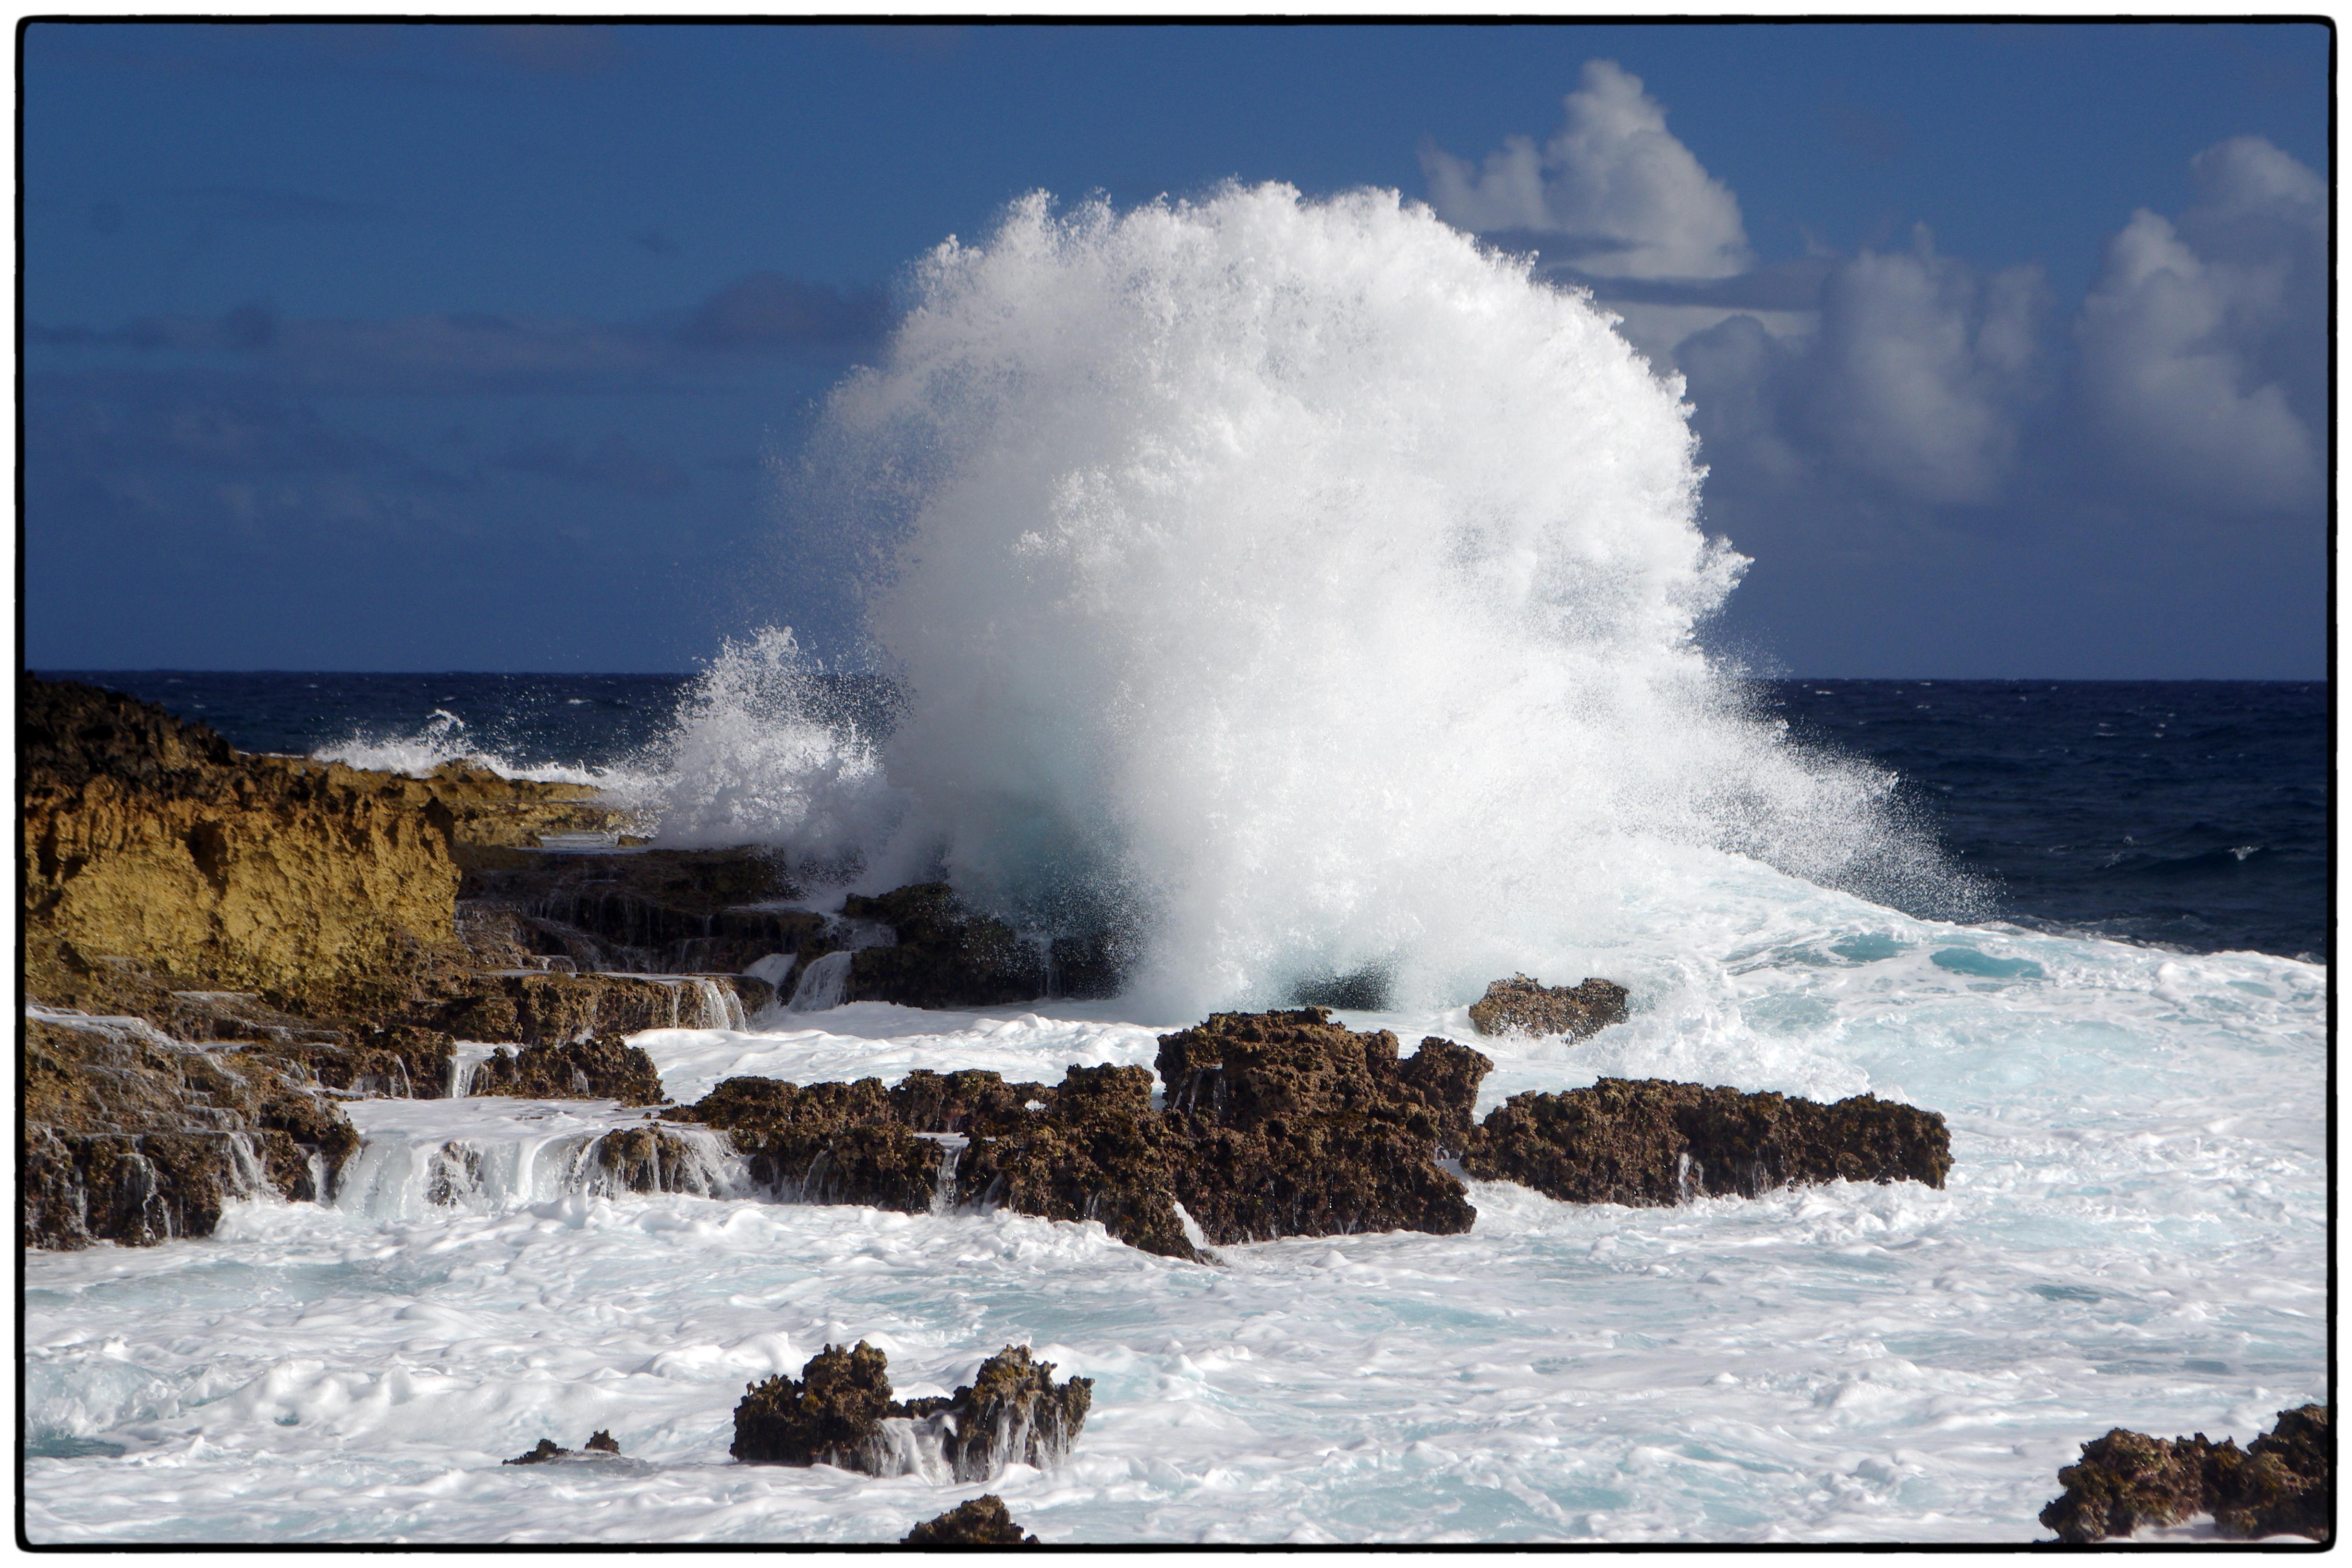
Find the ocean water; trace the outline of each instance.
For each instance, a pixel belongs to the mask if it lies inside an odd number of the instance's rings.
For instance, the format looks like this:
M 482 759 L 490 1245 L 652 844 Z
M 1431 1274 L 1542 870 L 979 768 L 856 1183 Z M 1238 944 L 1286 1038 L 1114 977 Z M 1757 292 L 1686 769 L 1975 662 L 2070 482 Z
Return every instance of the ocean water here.
M 816 902 L 933 874 L 1034 931 L 1107 922 L 1131 939 L 1132 984 L 1118 999 L 951 1014 L 869 1003 L 636 1037 L 681 1100 L 735 1073 L 813 1080 L 972 1067 L 1052 1079 L 1071 1063 L 1150 1063 L 1161 1031 L 1340 978 L 1380 1004 L 1343 1021 L 1472 1043 L 1496 1061 L 1481 1100 L 1645 1075 L 1834 1099 L 1866 1091 L 1943 1112 L 1956 1159 L 1947 1188 L 1843 1184 L 1654 1210 L 1559 1204 L 1506 1184 L 1472 1183 L 1469 1235 L 1367 1234 L 1223 1248 L 1207 1267 L 1144 1256 L 1087 1224 L 767 1203 L 714 1148 L 682 1194 L 616 1194 L 599 1184 L 593 1141 L 643 1114 L 593 1102 L 356 1102 L 361 1165 L 331 1205 L 239 1203 L 211 1240 L 26 1258 L 25 1525 L 36 1542 L 877 1542 L 986 1489 L 1045 1541 L 1086 1542 L 2027 1542 L 2077 1446 L 2114 1426 L 2251 1438 L 2284 1406 L 2328 1397 L 2325 688 L 1745 681 L 1696 636 L 1742 566 L 1698 528 L 1699 474 L 1682 405 L 1590 306 L 1377 192 L 1313 203 L 1269 186 L 1129 211 L 1019 203 L 983 242 L 941 247 L 887 355 L 837 390 L 799 478 L 876 547 L 866 624 L 883 680 L 821 672 L 781 627 L 730 642 L 698 678 L 108 676 L 255 745 L 412 768 L 469 752 L 627 791 L 666 842 L 775 844 Z M 885 1349 L 902 1394 L 944 1393 L 1007 1342 L 1095 1381 L 1093 1414 L 1066 1461 L 965 1487 L 730 1463 L 731 1411 L 746 1383 L 862 1337 Z M 1628 985 L 1632 1018 L 1585 1043 L 1476 1037 L 1466 1005 L 1511 970 Z M 498 1460 L 603 1427 L 624 1458 L 518 1469 Z

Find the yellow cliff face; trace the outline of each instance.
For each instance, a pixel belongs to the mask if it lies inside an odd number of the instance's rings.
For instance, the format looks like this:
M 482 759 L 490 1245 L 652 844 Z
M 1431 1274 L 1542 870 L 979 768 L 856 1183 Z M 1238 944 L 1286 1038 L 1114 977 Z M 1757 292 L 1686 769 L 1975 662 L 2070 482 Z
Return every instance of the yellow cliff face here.
M 25 910 L 28 982 L 35 996 L 62 1002 L 48 984 L 132 966 L 209 988 L 257 992 L 276 1005 L 310 1015 L 383 1009 L 465 963 L 454 931 L 458 843 L 530 844 L 541 832 L 610 826 L 613 815 L 576 787 L 508 781 L 481 769 L 452 768 L 425 781 L 298 759 L 239 754 L 205 728 L 180 724 L 160 710 L 99 689 L 26 679 L 21 692 L 26 740 L 20 757 L 26 859 Z

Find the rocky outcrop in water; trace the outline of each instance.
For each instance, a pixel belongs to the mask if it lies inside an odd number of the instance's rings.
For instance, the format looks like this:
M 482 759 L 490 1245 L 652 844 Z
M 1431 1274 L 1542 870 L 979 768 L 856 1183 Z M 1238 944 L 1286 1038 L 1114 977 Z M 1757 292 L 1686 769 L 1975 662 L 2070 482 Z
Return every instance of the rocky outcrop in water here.
M 2070 1544 L 2127 1537 L 2143 1527 L 2176 1525 L 2210 1512 L 2219 1534 L 2242 1540 L 2292 1534 L 2324 1542 L 2331 1537 L 2334 1507 L 2332 1406 L 2310 1405 L 2281 1413 L 2273 1430 L 2240 1450 L 2232 1439 L 2215 1444 L 2202 1434 L 2166 1440 L 2119 1428 L 2083 1446 L 2082 1459 L 2058 1472 L 2063 1493 L 2042 1510 L 2039 1521 Z
M 1480 1034 L 1491 1037 L 1507 1034 L 1542 1035 L 1558 1034 L 1578 1040 L 1628 1018 L 1628 991 L 1608 980 L 1590 978 L 1572 987 L 1548 987 L 1524 974 L 1516 974 L 1508 980 L 1496 980 L 1469 1010 L 1470 1020 Z
M 848 1000 L 879 1000 L 928 1008 L 971 1008 L 1027 1001 L 1049 995 L 1088 997 L 1115 994 L 1118 979 L 1116 957 L 1108 938 L 1059 938 L 1048 942 L 1024 939 L 1004 922 L 965 908 L 946 883 L 908 886 L 877 897 L 852 896 L 844 904 L 845 918 L 887 928 L 895 940 L 887 945 L 859 947 L 852 962 Z
M 1400 1060 L 1397 1039 L 1387 1031 L 1359 1035 L 1331 1022 L 1326 1009 L 1215 1015 L 1200 1026 L 1161 1037 L 1157 1064 L 1166 1092 L 1167 1119 L 1181 1131 L 1183 1151 L 1173 1170 L 1176 1196 L 1213 1245 L 1271 1238 L 1402 1229 L 1454 1235 L 1468 1230 L 1475 1217 L 1460 1187 L 1434 1161 L 1468 1142 L 1477 1087 L 1493 1064 L 1481 1054 L 1436 1037 L 1425 1039 L 1414 1058 Z
M 1773 1187 L 1840 1179 L 1879 1182 L 1909 1179 L 1939 1188 L 1951 1163 L 1948 1131 L 1940 1114 L 1861 1095 L 1828 1106 L 1798 1098 L 1660 1080 L 1604 1079 L 1590 1088 L 1568 1092 L 1518 1094 L 1490 1114 L 1462 1163 L 1468 1175 L 1517 1183 L 1563 1201 L 1649 1206 L 1674 1205 L 1699 1195 L 1754 1196 Z
M 515 1055 L 501 1047 L 475 1068 L 468 1093 L 541 1099 L 610 1099 L 630 1106 L 654 1105 L 667 1100 L 653 1060 L 642 1048 L 630 1046 L 616 1035 L 565 1045 L 535 1045 Z
M 790 885 L 772 854 L 757 849 L 687 850 L 651 848 L 624 853 L 554 853 L 461 843 L 457 855 L 463 872 L 457 913 L 468 944 L 486 968 L 546 967 L 550 962 L 578 971 L 716 974 L 740 973 L 772 953 L 815 956 L 836 946 L 825 917 L 805 910 L 766 907 L 790 891 Z
M 1077 1377 L 1055 1384 L 1052 1363 L 1034 1362 L 1026 1347 L 1010 1345 L 982 1363 L 971 1383 L 949 1394 L 900 1403 L 893 1399 L 885 1352 L 862 1341 L 851 1351 L 828 1344 L 806 1363 L 799 1380 L 778 1375 L 749 1385 L 735 1413 L 735 1438 L 730 1452 L 740 1461 L 802 1466 L 826 1464 L 875 1475 L 898 1475 L 923 1468 L 929 1451 L 957 1481 L 987 1480 L 1015 1462 L 1046 1468 L 1059 1462 L 1076 1442 L 1090 1406 L 1092 1380 Z
M 519 1457 L 502 1461 L 502 1465 L 514 1466 L 531 1465 L 595 1455 L 618 1457 L 622 1450 L 608 1430 L 599 1430 L 591 1436 L 580 1452 L 562 1447 L 551 1439 L 541 1438 L 532 1449 Z
M 965 1546 L 988 1547 L 1039 1545 L 1036 1536 L 1024 1534 L 1012 1518 L 1003 1500 L 994 1494 L 982 1494 L 933 1519 L 919 1523 L 902 1540 L 901 1544 L 922 1546 Z
M 104 1238 L 136 1245 L 211 1234 L 227 1198 L 270 1191 L 289 1199 L 310 1199 L 358 1146 L 359 1138 L 334 1101 L 292 1075 L 285 1062 L 247 1050 L 198 1048 L 175 1042 L 136 1017 L 98 1018 L 49 1012 L 26 1022 L 24 1051 L 26 1143 L 21 1201 L 22 1243 L 31 1247 L 73 1249 Z
M 740 1461 L 806 1467 L 823 1463 L 872 1474 L 899 1473 L 888 1468 L 881 1423 L 893 1410 L 885 1353 L 862 1341 L 852 1351 L 828 1344 L 805 1364 L 800 1380 L 778 1375 L 749 1385 L 734 1414 L 735 1436 L 729 1452 Z
M 1277 1237 L 1412 1228 L 1448 1234 L 1468 1229 L 1474 1216 L 1458 1184 L 1434 1161 L 1468 1142 L 1476 1089 L 1491 1064 L 1481 1054 L 1434 1037 L 1402 1062 L 1392 1034 L 1357 1035 L 1308 1009 L 1262 1015 L 1222 1015 L 1162 1039 L 1159 1068 L 1169 1090 L 1165 1108 L 1152 1108 L 1153 1074 L 1139 1067 L 1070 1068 L 1060 1085 L 1007 1084 L 992 1072 L 916 1073 L 893 1090 L 877 1080 L 803 1086 L 758 1079 L 728 1079 L 698 1104 L 665 1114 L 728 1131 L 757 1181 L 792 1200 L 864 1203 L 909 1213 L 980 1205 L 1069 1221 L 1099 1220 L 1119 1240 L 1164 1256 L 1198 1259 L 1177 1207 L 1181 1203 L 1213 1245 Z
M 750 1016 L 775 1000 L 772 986 L 751 975 L 585 974 L 509 972 L 478 973 L 465 977 L 457 995 L 433 1015 L 438 1026 L 460 1038 L 534 1046 L 569 1044 L 602 1035 L 621 1035 L 664 1027 L 744 1027 Z
M 943 1460 L 958 1482 L 990 1479 L 1015 1462 L 1047 1469 L 1059 1463 L 1074 1446 L 1091 1406 L 1092 1379 L 1073 1377 L 1057 1385 L 1053 1381 L 1055 1363 L 1033 1360 L 1027 1346 L 1009 1346 L 982 1363 L 971 1384 L 960 1386 L 950 1397 L 913 1400 L 902 1407 L 910 1416 L 937 1423 Z

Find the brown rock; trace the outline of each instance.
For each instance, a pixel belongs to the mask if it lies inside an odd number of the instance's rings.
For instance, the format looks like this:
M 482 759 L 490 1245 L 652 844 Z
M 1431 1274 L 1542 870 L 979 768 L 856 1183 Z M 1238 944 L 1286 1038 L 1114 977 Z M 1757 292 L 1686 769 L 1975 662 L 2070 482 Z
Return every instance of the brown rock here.
M 1024 1534 L 999 1497 L 985 1493 L 929 1521 L 917 1524 L 900 1543 L 919 1546 L 1016 1546 L 1039 1544 L 1036 1536 Z
M 247 1051 L 195 1049 L 173 1043 L 142 1020 L 52 1014 L 26 1023 L 22 1233 L 25 1246 L 72 1249 L 100 1239 L 138 1245 L 211 1234 L 228 1198 L 272 1191 L 288 1199 L 312 1200 L 358 1145 L 358 1136 L 333 1100 L 293 1076 L 286 1063 Z
M 1753 1196 L 1778 1185 L 1842 1179 L 1884 1182 L 1907 1178 L 1940 1187 L 1950 1164 L 1948 1131 L 1940 1114 L 1860 1095 L 1828 1106 L 1796 1098 L 1665 1081 L 1604 1079 L 1588 1089 L 1516 1095 L 1486 1118 L 1478 1139 L 1462 1159 L 1465 1172 L 1480 1179 L 1513 1181 L 1563 1201 L 1650 1206 L 1674 1205 L 1698 1194 Z
M 476 1067 L 470 1087 L 471 1094 L 538 1099 L 609 1099 L 632 1106 L 658 1104 L 667 1100 L 654 1061 L 642 1048 L 628 1045 L 617 1036 L 601 1036 L 590 1040 L 566 1045 L 533 1045 L 513 1055 L 502 1047 Z
M 1474 1026 L 1485 1036 L 1510 1033 L 1535 1035 L 1559 1034 L 1577 1040 L 1626 1019 L 1628 992 L 1607 979 L 1589 978 L 1574 987 L 1548 987 L 1522 973 L 1493 983 L 1468 1012 Z
M 2065 1542 L 2077 1544 L 2129 1535 L 2142 1527 L 2179 1524 L 2202 1512 L 2213 1515 L 2219 1534 L 2244 1540 L 2293 1533 L 2325 1542 L 2331 1537 L 2333 1517 L 2332 1407 L 2310 1405 L 2281 1413 L 2273 1429 L 2242 1450 L 2230 1439 L 2215 1445 L 2202 1434 L 2166 1440 L 2119 1428 L 2083 1447 L 2081 1460 L 2059 1471 L 2063 1494 L 2042 1510 L 2039 1521 Z
M 1091 1405 L 1092 1379 L 1072 1378 L 1056 1386 L 1053 1380 L 1054 1363 L 1033 1361 L 1026 1346 L 1008 1346 L 981 1365 L 971 1384 L 959 1387 L 950 1398 L 913 1401 L 899 1408 L 915 1417 L 946 1415 L 941 1426 L 942 1454 L 958 1482 L 991 1479 L 1014 1462 L 1046 1469 L 1059 1463 L 1075 1444 Z
M 829 1344 L 808 1362 L 799 1381 L 778 1375 L 751 1385 L 735 1412 L 735 1436 L 730 1453 L 740 1461 L 803 1466 L 827 1464 L 876 1475 L 891 1473 L 880 1422 L 893 1411 L 885 1354 L 862 1341 L 849 1352 Z

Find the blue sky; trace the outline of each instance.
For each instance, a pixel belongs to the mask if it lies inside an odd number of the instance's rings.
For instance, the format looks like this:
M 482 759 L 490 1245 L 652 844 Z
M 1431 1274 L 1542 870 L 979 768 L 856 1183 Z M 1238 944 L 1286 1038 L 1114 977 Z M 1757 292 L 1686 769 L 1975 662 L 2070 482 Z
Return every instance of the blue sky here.
M 43 26 L 25 37 L 26 656 L 36 667 L 677 669 L 757 622 L 792 621 L 820 648 L 845 645 L 841 585 L 793 567 L 819 522 L 783 510 L 771 465 L 792 453 L 813 398 L 878 344 L 906 267 L 947 234 L 983 234 L 1004 202 L 1034 188 L 1132 203 L 1239 179 L 1393 187 L 1595 291 L 1655 363 L 1685 374 L 1709 474 L 1706 521 L 1757 561 L 1715 637 L 1761 663 L 1815 676 L 2309 677 L 2325 672 L 2326 33 L 2317 26 L 932 28 Z

